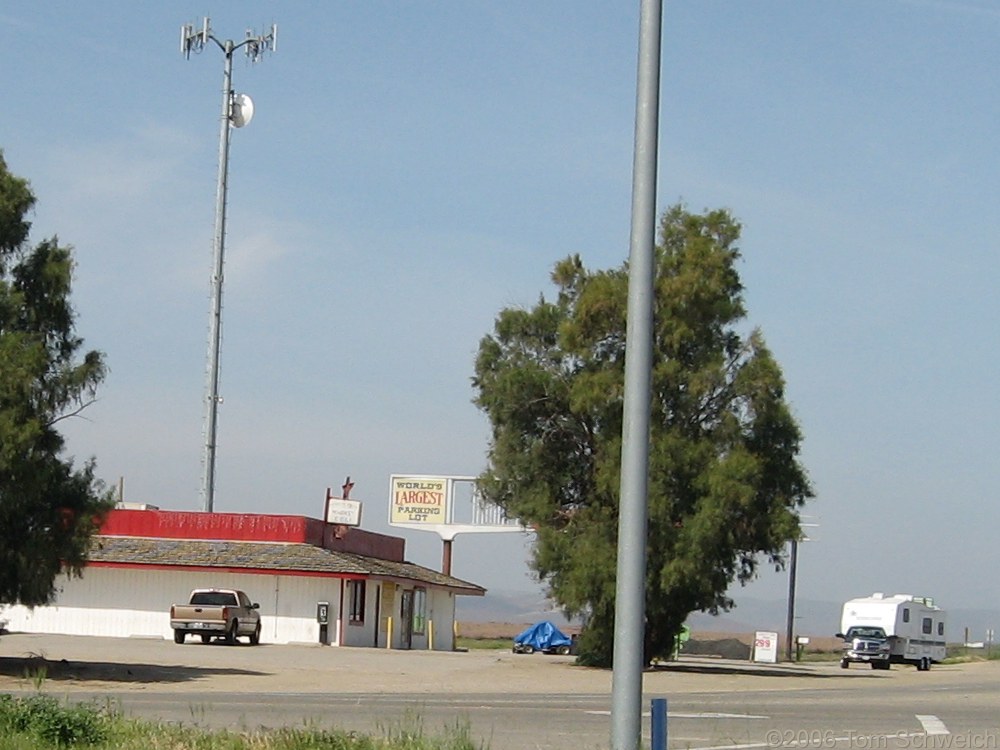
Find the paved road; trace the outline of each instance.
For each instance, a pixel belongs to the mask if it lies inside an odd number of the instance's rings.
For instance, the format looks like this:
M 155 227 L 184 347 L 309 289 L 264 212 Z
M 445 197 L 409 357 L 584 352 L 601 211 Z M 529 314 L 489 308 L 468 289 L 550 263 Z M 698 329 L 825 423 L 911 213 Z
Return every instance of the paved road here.
M 508 652 L 433 653 L 292 646 L 242 647 L 175 645 L 171 642 L 14 634 L 0 637 L 0 691 L 33 691 L 37 683 L 47 692 L 77 700 L 114 700 L 130 715 L 216 727 L 300 726 L 305 722 L 363 731 L 390 732 L 419 722 L 428 734 L 440 734 L 445 728 L 464 724 L 493 750 L 607 748 L 610 734 L 610 672 L 574 667 L 570 657 L 516 656 Z M 906 667 L 879 673 L 859 668 L 843 671 L 835 664 L 769 666 L 704 659 L 686 659 L 644 676 L 645 708 L 654 696 L 669 700 L 669 745 L 673 749 L 760 750 L 989 750 L 999 748 L 1000 663 L 940 666 L 925 674 Z

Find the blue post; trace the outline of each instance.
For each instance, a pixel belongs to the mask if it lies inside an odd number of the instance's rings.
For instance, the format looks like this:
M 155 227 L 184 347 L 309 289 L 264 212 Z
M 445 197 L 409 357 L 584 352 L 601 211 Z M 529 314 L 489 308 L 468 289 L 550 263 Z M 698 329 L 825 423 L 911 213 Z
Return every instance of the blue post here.
M 667 700 L 664 698 L 655 698 L 651 700 L 651 750 L 667 750 Z

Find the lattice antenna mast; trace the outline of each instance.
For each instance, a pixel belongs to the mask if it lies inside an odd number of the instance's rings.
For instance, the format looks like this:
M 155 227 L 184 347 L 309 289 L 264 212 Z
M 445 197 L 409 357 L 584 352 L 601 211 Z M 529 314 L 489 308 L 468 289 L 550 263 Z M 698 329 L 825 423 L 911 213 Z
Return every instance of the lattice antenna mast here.
M 228 169 L 230 129 L 248 124 L 253 115 L 253 103 L 248 96 L 235 94 L 232 87 L 232 58 L 235 51 L 242 48 L 250 62 L 257 62 L 266 51 L 276 51 L 277 26 L 273 23 L 268 34 L 259 35 L 248 29 L 244 40 L 237 43 L 231 40 L 222 41 L 213 35 L 210 25 L 210 18 L 205 17 L 199 30 L 192 24 L 182 25 L 180 43 L 182 53 L 188 60 L 192 52 L 200 53 L 211 39 L 223 52 L 225 57 L 220 134 L 213 257 L 212 292 L 207 371 L 206 404 L 202 496 L 204 511 L 212 512 L 214 507 L 218 405 L 223 401 L 219 394 L 222 293 L 228 184 Z

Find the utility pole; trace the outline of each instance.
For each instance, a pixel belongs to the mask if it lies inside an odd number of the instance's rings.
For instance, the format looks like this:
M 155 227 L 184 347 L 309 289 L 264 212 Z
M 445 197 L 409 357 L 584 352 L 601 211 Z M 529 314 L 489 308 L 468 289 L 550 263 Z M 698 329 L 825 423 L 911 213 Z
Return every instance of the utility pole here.
M 794 639 L 795 600 L 796 586 L 796 574 L 798 543 L 798 538 L 793 538 L 790 543 L 789 568 L 789 584 L 787 604 L 786 641 L 786 660 L 790 662 L 794 659 L 795 650 Z
M 222 41 L 213 35 L 210 26 L 210 19 L 206 17 L 199 31 L 190 23 L 181 27 L 181 52 L 189 59 L 192 51 L 199 53 L 211 39 L 223 52 L 225 57 L 223 88 L 213 253 L 212 297 L 210 314 L 206 396 L 205 443 L 202 489 L 201 493 L 204 510 L 211 513 L 214 508 L 216 451 L 218 406 L 222 399 L 219 394 L 219 374 L 220 366 L 222 291 L 228 183 L 228 165 L 231 128 L 247 125 L 253 115 L 253 103 L 247 95 L 235 94 L 232 88 L 232 58 L 235 51 L 242 48 L 252 63 L 258 61 L 267 50 L 275 51 L 277 27 L 273 23 L 268 34 L 258 35 L 248 29 L 244 40 L 238 43 L 231 40 Z
M 615 606 L 611 718 L 611 750 L 638 750 L 641 742 L 642 681 L 644 650 L 646 546 L 650 405 L 652 366 L 656 178 L 657 164 L 662 0 L 641 0 L 638 54 L 633 169 L 622 440 Z
M 801 523 L 801 518 L 809 518 L 803 515 L 800 519 L 800 528 L 799 535 L 790 540 L 788 593 L 787 604 L 786 637 L 786 660 L 792 662 L 796 653 L 795 632 L 795 619 L 798 549 L 800 543 L 814 540 L 802 533 L 801 528 L 816 528 L 820 524 L 814 523 Z

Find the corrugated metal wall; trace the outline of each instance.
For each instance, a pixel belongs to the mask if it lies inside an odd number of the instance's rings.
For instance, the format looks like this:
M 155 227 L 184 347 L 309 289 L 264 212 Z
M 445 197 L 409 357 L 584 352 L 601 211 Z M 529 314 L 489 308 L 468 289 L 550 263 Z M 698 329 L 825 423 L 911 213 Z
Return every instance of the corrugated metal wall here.
M 40 632 L 121 637 L 150 637 L 173 638 L 169 623 L 170 604 L 186 601 L 193 588 L 235 588 L 244 590 L 253 601 L 259 603 L 262 622 L 261 642 L 280 643 L 319 643 L 319 625 L 316 619 L 316 606 L 319 601 L 329 602 L 332 623 L 339 617 L 341 579 L 333 578 L 271 575 L 103 568 L 89 568 L 82 579 L 60 577 L 58 584 L 59 593 L 53 605 L 30 609 L 19 605 L 3 607 L 0 618 L 8 621 L 7 628 L 15 632 Z M 331 642 L 336 646 L 336 631 L 331 627 Z
M 259 603 L 262 625 L 261 641 L 265 643 L 319 643 L 321 630 L 316 618 L 317 603 L 328 602 L 330 622 L 326 641 L 332 645 L 401 648 L 401 587 L 392 582 L 367 581 L 365 622 L 360 625 L 343 623 L 341 579 L 328 577 L 151 570 L 94 567 L 85 569 L 84 578 L 59 577 L 57 599 L 53 605 L 29 609 L 20 605 L 0 607 L 0 620 L 7 620 L 9 631 L 103 636 L 173 638 L 169 623 L 169 605 L 187 601 L 192 588 L 232 588 L 244 590 L 253 602 Z M 453 650 L 455 596 L 446 590 L 427 590 L 426 617 L 429 624 L 424 633 L 412 635 L 412 649 Z M 393 642 L 388 645 L 390 617 Z

